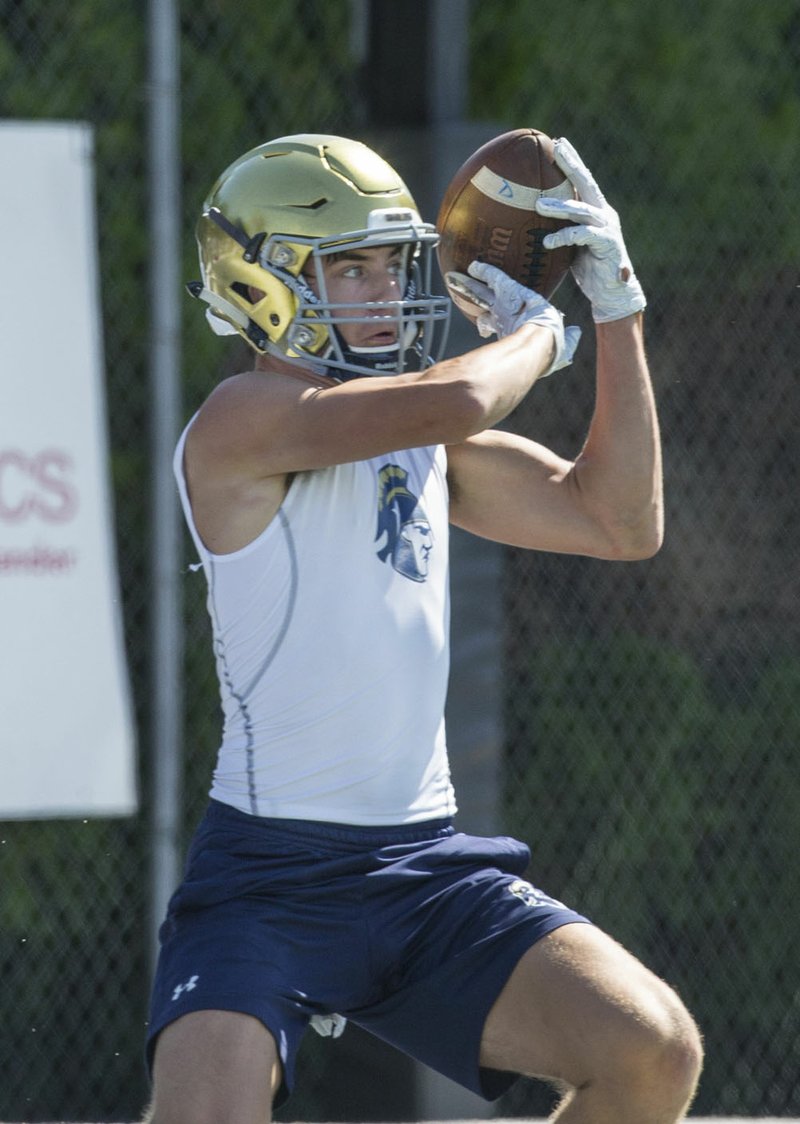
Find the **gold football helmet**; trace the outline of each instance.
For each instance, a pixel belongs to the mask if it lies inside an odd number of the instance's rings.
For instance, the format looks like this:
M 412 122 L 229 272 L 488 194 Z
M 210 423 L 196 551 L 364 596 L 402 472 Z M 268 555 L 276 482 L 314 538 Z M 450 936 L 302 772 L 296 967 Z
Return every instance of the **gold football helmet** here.
M 281 138 L 255 148 L 234 162 L 218 179 L 206 201 L 196 230 L 203 281 L 189 284 L 190 293 L 208 303 L 207 315 L 213 328 L 222 334 L 237 332 L 259 353 L 271 352 L 339 379 L 422 369 L 440 357 L 446 338 L 450 307 L 449 297 L 430 295 L 433 251 L 438 239 L 434 226 L 422 222 L 407 187 L 391 166 L 364 144 L 335 136 L 306 134 Z M 326 254 L 376 246 L 399 246 L 402 250 L 404 299 L 347 306 L 347 321 L 371 322 L 376 315 L 387 318 L 397 341 L 391 347 L 359 348 L 347 346 L 339 329 L 345 306 L 329 302 L 322 263 Z

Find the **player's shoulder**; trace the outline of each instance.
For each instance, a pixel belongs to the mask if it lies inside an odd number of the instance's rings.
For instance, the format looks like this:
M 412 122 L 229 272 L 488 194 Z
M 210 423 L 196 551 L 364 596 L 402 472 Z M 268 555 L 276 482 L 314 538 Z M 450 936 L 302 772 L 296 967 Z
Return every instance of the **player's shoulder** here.
M 220 403 L 230 404 L 239 400 L 244 400 L 301 390 L 305 382 L 277 369 L 264 369 L 248 368 L 227 377 L 219 382 L 210 392 L 204 405 Z
M 321 380 L 298 365 L 296 372 L 283 363 L 272 368 L 264 365 L 229 376 L 217 384 L 196 412 L 186 439 L 186 459 L 206 470 L 223 470 L 241 474 L 265 475 L 265 463 L 275 451 L 287 448 L 297 430 L 298 404 L 317 387 L 326 384 L 336 385 L 330 379 Z
M 302 368 L 298 368 L 297 373 L 279 369 L 266 368 L 262 369 L 248 369 L 228 377 L 217 384 L 204 401 L 198 412 L 198 422 L 213 422 L 221 418 L 229 419 L 233 417 L 263 410 L 279 411 L 281 403 L 291 404 L 308 392 L 309 387 L 329 384 L 331 380 L 321 380 L 307 374 Z

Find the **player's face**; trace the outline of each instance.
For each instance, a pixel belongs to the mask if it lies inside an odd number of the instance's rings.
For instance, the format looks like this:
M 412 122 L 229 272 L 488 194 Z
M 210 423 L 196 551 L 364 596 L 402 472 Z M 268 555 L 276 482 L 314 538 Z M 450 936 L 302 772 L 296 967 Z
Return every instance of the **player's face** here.
M 364 307 L 379 302 L 398 302 L 402 300 L 406 285 L 405 250 L 398 246 L 378 246 L 343 252 L 329 257 L 323 264 L 327 302 L 344 306 L 336 311 L 341 318 L 353 318 L 352 324 L 339 322 L 339 330 L 347 345 L 352 347 L 373 348 L 388 347 L 396 343 L 398 332 L 397 322 L 385 309 Z M 309 261 L 306 273 L 310 286 L 319 294 L 319 287 L 313 263 Z

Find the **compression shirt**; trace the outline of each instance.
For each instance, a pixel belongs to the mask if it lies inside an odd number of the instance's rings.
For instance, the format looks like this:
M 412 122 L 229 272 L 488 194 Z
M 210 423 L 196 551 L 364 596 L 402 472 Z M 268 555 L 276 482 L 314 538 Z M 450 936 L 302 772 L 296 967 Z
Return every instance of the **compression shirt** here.
M 443 716 L 449 666 L 448 510 L 445 451 L 441 446 L 413 449 L 359 462 L 296 474 L 275 517 L 254 541 L 234 553 L 219 555 L 207 551 L 195 527 L 182 466 L 187 427 L 175 452 L 175 471 L 184 512 L 205 572 L 223 715 L 223 733 L 210 796 L 250 814 L 366 825 L 410 823 L 454 815 L 455 805 L 448 764 Z

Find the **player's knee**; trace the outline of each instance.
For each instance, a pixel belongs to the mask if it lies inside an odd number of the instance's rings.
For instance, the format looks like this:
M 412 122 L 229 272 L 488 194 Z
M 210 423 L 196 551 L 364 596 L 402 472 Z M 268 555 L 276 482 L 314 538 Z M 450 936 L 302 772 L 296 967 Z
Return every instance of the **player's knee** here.
M 664 1098 L 683 1105 L 689 1101 L 697 1085 L 703 1062 L 702 1040 L 696 1024 L 677 995 L 665 988 L 648 1003 L 643 1017 L 635 1020 L 635 1045 L 625 1064 L 627 1068 L 632 1058 L 635 1069 L 641 1080 L 649 1089 L 658 1088 Z
M 683 1087 L 689 1097 L 696 1089 L 703 1064 L 703 1049 L 702 1040 L 698 1027 L 686 1009 L 676 997 L 675 1001 L 679 1007 L 679 1014 L 676 1020 L 669 1048 L 669 1063 L 673 1072 L 676 1084 Z

